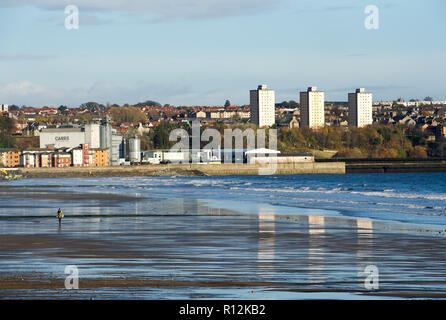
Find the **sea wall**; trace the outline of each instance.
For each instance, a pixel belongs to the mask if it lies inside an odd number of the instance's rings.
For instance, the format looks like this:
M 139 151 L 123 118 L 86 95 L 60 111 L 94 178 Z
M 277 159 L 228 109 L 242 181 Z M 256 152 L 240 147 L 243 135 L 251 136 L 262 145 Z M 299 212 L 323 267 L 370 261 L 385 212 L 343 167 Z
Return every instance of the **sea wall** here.
M 446 158 L 434 158 L 412 159 L 380 159 L 342 159 L 337 160 L 329 159 L 317 159 L 316 163 L 327 163 L 340 161 L 345 162 L 346 173 L 399 173 L 422 172 L 446 172 Z
M 446 172 L 446 163 L 436 163 L 414 162 L 380 163 L 369 163 L 366 162 L 362 163 L 346 163 L 346 169 L 347 173 L 398 173 L 421 172 Z
M 319 163 L 316 162 L 312 163 L 301 163 L 277 164 L 276 168 L 265 165 L 257 164 L 178 164 L 156 165 L 132 166 L 106 167 L 88 167 L 46 168 L 20 168 L 18 174 L 28 178 L 77 177 L 103 177 L 148 176 L 165 176 L 180 175 L 189 176 L 212 175 L 248 175 L 271 174 L 285 175 L 286 174 L 346 174 L 345 163 L 341 162 Z

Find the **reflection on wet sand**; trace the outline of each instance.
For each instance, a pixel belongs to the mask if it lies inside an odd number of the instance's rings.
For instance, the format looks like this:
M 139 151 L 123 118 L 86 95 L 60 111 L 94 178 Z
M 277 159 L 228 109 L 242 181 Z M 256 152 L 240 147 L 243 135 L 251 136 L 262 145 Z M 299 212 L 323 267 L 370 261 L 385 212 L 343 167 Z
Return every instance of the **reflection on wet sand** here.
M 308 216 L 309 232 L 308 262 L 308 279 L 310 283 L 325 283 L 324 270 L 324 244 L 325 222 L 325 217 L 317 216 Z
M 373 246 L 373 220 L 359 219 L 357 221 L 357 243 L 358 247 L 357 254 L 358 259 L 366 259 L 370 258 L 372 252 Z
M 258 250 L 257 254 L 258 266 L 259 272 L 265 275 L 265 270 L 267 274 L 269 270 L 271 272 L 274 271 L 275 251 L 275 213 L 273 207 L 261 207 L 259 211 L 258 220 Z M 271 274 L 271 278 L 273 276 L 272 272 Z
M 446 297 L 446 281 L 443 281 L 446 268 L 446 258 L 438 253 L 446 250 L 444 237 L 419 234 L 388 232 L 389 223 L 336 215 L 322 217 L 323 213 L 257 202 L 220 200 L 177 198 L 173 192 L 171 196 L 147 198 L 143 201 L 124 201 L 112 203 L 94 196 L 71 199 L 66 194 L 60 199 L 33 199 L 33 209 L 20 207 L 20 200 L 8 200 L 9 206 L 0 210 L 0 293 L 13 297 L 60 297 L 59 291 L 64 285 L 63 266 L 78 265 L 87 279 L 81 279 L 85 291 L 79 291 L 78 296 L 90 298 L 92 288 L 97 290 L 97 298 L 154 298 L 154 291 L 162 298 L 193 298 L 193 292 L 199 293 L 199 297 L 214 292 L 209 298 L 259 298 L 293 298 L 297 292 L 299 298 L 308 299 L 308 291 L 320 291 L 322 298 L 335 298 L 344 293 L 406 297 Z M 383 291 L 368 291 L 364 289 L 364 267 L 378 263 L 383 276 Z M 64 209 L 65 217 L 59 229 L 56 214 L 58 206 Z M 48 291 L 41 291 L 41 283 L 46 283 Z M 257 291 L 256 296 L 246 294 L 253 289 Z M 73 294 L 63 292 L 65 298 Z
M 363 288 L 364 286 L 364 271 L 367 266 L 376 264 L 373 261 L 373 221 L 366 219 L 359 219 L 356 221 L 357 231 L 357 251 L 356 249 L 357 262 L 358 282 L 360 287 Z

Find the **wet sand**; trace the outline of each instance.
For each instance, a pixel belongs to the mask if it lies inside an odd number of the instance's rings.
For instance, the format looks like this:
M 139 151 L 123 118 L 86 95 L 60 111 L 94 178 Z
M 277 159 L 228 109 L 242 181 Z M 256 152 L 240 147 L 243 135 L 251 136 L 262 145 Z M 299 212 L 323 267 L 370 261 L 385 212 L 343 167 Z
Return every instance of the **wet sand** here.
M 50 209 L 36 207 L 25 216 L 11 217 L 7 208 L 0 212 L 0 298 L 9 299 L 200 299 L 299 299 L 322 298 L 329 299 L 394 298 L 446 298 L 446 256 L 442 254 L 446 249 L 444 234 L 390 228 L 388 224 L 364 220 L 300 215 L 295 217 L 274 215 L 267 209 L 250 215 L 236 210 L 220 208 L 190 199 L 159 199 L 155 206 L 154 200 L 137 199 L 141 205 L 154 208 L 140 212 L 128 210 L 112 216 L 99 214 L 66 215 L 60 227 L 56 218 L 46 214 Z M 94 203 L 99 206 L 116 199 L 114 194 L 100 193 L 75 193 L 64 191 L 53 198 L 54 204 L 74 207 L 79 199 L 100 200 Z M 379 267 L 379 290 L 366 289 L 364 270 L 369 264 Z M 66 265 L 76 265 L 79 269 L 79 290 L 65 290 Z M 134 205 L 136 196 L 120 195 L 119 201 L 122 208 Z M 0 202 L 9 199 L 19 188 L 0 189 Z M 26 189 L 44 195 L 44 187 Z M 29 199 L 27 194 L 16 201 Z

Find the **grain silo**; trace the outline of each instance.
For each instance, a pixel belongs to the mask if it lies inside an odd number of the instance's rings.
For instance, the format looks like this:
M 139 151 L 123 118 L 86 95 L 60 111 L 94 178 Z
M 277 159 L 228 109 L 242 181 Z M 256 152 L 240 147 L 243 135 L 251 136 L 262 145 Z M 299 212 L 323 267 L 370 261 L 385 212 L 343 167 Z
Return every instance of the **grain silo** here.
M 130 162 L 138 162 L 138 164 L 141 160 L 140 141 L 141 140 L 137 137 L 133 137 L 129 139 L 129 158 Z

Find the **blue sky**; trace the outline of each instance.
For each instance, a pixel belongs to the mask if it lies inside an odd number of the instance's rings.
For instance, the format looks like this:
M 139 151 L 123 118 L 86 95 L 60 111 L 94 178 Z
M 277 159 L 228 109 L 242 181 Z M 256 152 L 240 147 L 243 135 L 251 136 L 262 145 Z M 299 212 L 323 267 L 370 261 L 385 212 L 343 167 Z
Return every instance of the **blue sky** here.
M 428 95 L 446 101 L 446 18 L 446 2 L 442 0 L 318 0 L 80 0 L 0 0 L 0 103 L 37 106 L 65 104 L 74 107 L 88 101 L 119 103 L 134 103 L 150 99 L 176 105 L 222 105 L 227 98 L 234 104 L 249 104 L 249 90 L 263 83 L 276 90 L 276 101 L 299 100 L 298 93 L 311 85 L 325 91 L 327 100 L 347 101 L 347 93 L 361 86 L 374 93 L 374 100 L 423 98 Z M 68 3 L 79 7 L 80 21 L 79 30 L 68 30 L 64 27 L 65 7 Z M 379 30 L 367 30 L 363 24 L 367 16 L 364 11 L 368 5 L 376 5 L 379 10 Z

